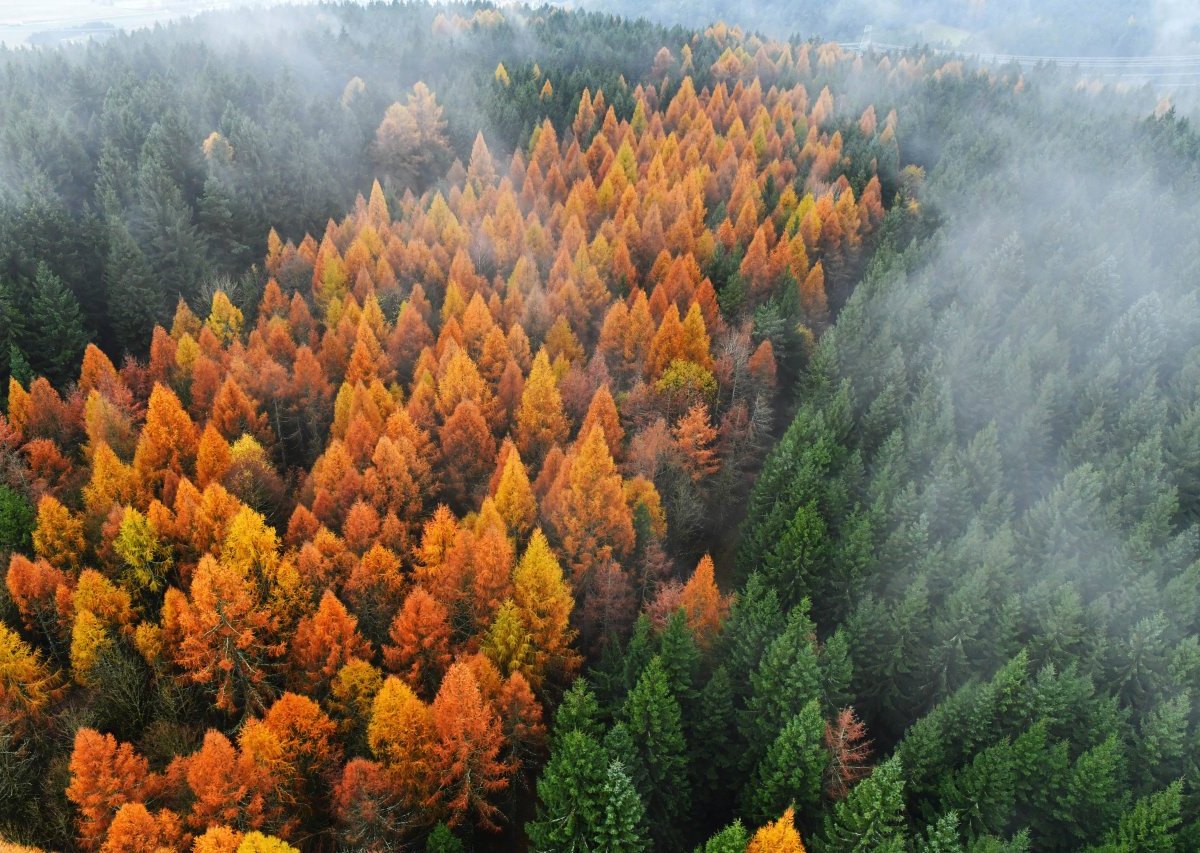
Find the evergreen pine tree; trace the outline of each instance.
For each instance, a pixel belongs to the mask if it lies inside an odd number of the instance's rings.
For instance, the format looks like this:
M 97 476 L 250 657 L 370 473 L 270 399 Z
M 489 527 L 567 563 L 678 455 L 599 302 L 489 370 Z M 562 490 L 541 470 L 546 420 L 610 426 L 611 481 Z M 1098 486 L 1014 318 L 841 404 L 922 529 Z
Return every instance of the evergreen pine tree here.
M 1161 791 L 1139 800 L 1119 819 L 1118 823 L 1106 836 L 1103 843 L 1092 849 L 1092 853 L 1168 853 L 1181 849 L 1191 849 L 1177 846 L 1177 833 L 1181 823 L 1182 783 L 1177 781 Z
M 36 514 L 33 506 L 24 496 L 7 485 L 0 483 L 0 551 L 5 553 L 17 551 L 28 553 L 32 550 L 31 535 L 34 527 Z
M 822 645 L 819 651 L 818 660 L 821 677 L 821 688 L 823 703 L 823 712 L 828 716 L 832 717 L 842 708 L 851 703 L 852 697 L 850 689 L 853 673 L 853 667 L 849 652 L 848 642 L 844 631 L 838 628 Z
M 941 802 L 964 813 L 968 832 L 976 836 L 1003 831 L 1013 814 L 1016 794 L 1016 772 L 1013 747 L 1009 740 L 1003 740 L 974 754 L 965 766 L 943 780 Z
M 903 850 L 904 785 L 899 760 L 892 758 L 876 767 L 872 775 L 853 788 L 847 798 L 836 804 L 831 814 L 826 814 L 824 832 L 810 844 L 817 853 L 864 853 L 882 850 Z
M 1124 762 L 1119 742 L 1115 733 L 1080 756 L 1072 769 L 1066 790 L 1059 804 L 1060 812 L 1058 816 L 1068 836 L 1058 842 L 1067 843 L 1072 837 L 1076 843 L 1093 841 L 1106 828 L 1115 823 L 1128 804 L 1129 795 L 1124 776 Z
M 686 731 L 695 721 L 695 702 L 698 697 L 697 684 L 701 662 L 700 650 L 688 625 L 684 611 L 680 608 L 672 614 L 659 638 L 659 656 L 665 672 L 670 690 L 680 705 Z
M 12 366 L 12 353 L 15 348 L 19 353 L 17 327 L 19 320 L 19 313 L 17 309 L 13 285 L 4 279 L 0 277 L 0 380 L 4 380 L 11 374 Z
M 960 840 L 958 830 L 958 816 L 956 812 L 951 811 L 940 816 L 936 822 L 928 827 L 924 835 L 916 841 L 916 853 L 963 853 L 963 847 Z
M 8 352 L 8 363 L 9 375 L 27 388 L 35 377 L 33 370 L 21 348 L 14 342 L 9 345 Z
M 104 281 L 107 292 L 110 321 L 119 344 L 127 352 L 140 356 L 146 349 L 150 331 L 164 308 L 164 296 L 155 288 L 153 275 L 144 255 L 133 239 L 123 222 L 116 221 L 110 227 L 108 256 L 105 266 Z
M 690 770 L 689 775 L 699 810 L 704 814 L 720 819 L 725 817 L 730 807 L 729 798 L 722 793 L 734 787 L 733 783 L 737 778 L 739 744 L 737 737 L 731 682 L 725 666 L 718 666 L 700 693 L 690 746 Z
M 636 764 L 631 763 L 631 775 L 645 804 L 650 833 L 659 848 L 678 846 L 682 827 L 688 825 L 691 803 L 691 796 L 687 776 L 686 742 L 683 734 L 679 704 L 671 693 L 661 659 L 656 655 L 647 665 L 636 685 L 627 698 L 621 714 L 633 746 Z
M 758 572 L 751 574 L 732 605 L 722 633 L 719 649 L 720 657 L 728 673 L 734 700 L 741 701 L 750 693 L 750 677 L 754 673 L 771 641 L 782 632 L 785 618 L 778 601 L 777 594 Z
M 701 847 L 697 848 L 696 853 L 744 853 L 750 840 L 749 834 L 740 820 L 735 820 L 733 823 L 714 835 Z
M 766 822 L 790 806 L 796 808 L 802 826 L 815 816 L 821 799 L 823 774 L 829 758 L 824 742 L 824 721 L 817 700 L 812 700 L 783 728 L 759 765 L 743 793 L 743 812 L 746 818 L 755 823 Z
M 56 386 L 63 387 L 75 378 L 83 351 L 88 342 L 78 301 L 48 266 L 43 263 L 38 266 L 33 283 L 33 296 L 30 308 L 30 327 L 37 331 L 26 344 L 31 365 L 36 373 L 47 376 Z
M 208 240 L 209 255 L 215 268 L 231 273 L 247 265 L 249 249 L 239 238 L 234 209 L 234 200 L 225 181 L 217 175 L 211 174 L 205 180 L 203 193 L 199 202 L 197 220 Z
M 143 158 L 138 171 L 137 201 L 132 218 L 132 232 L 147 261 L 160 290 L 169 297 L 194 298 L 204 269 L 206 250 L 204 235 L 194 226 L 192 211 L 176 178 L 156 153 Z
M 594 833 L 592 849 L 609 853 L 639 853 L 650 848 L 644 836 L 643 820 L 645 812 L 641 799 L 619 760 L 614 759 L 608 766 L 601 794 L 603 805 L 603 816 Z
M 794 608 L 789 615 L 786 627 L 771 643 L 751 678 L 752 694 L 741 716 L 740 728 L 748 746 L 743 757 L 743 767 L 752 770 L 762 759 L 782 728 L 812 700 L 820 698 L 820 674 L 816 651 L 813 646 L 814 626 L 808 617 L 806 603 Z
M 555 714 L 553 732 L 555 739 L 561 739 L 571 732 L 577 731 L 597 741 L 603 737 L 603 728 L 600 722 L 600 709 L 594 693 L 590 689 L 586 679 L 581 677 L 576 679 L 564 694 Z
M 557 739 L 550 760 L 537 783 L 538 801 L 537 818 L 525 826 L 534 850 L 582 851 L 590 850 L 595 831 L 605 820 L 604 789 L 608 779 L 609 760 L 603 748 L 586 734 L 574 729 L 561 734 Z

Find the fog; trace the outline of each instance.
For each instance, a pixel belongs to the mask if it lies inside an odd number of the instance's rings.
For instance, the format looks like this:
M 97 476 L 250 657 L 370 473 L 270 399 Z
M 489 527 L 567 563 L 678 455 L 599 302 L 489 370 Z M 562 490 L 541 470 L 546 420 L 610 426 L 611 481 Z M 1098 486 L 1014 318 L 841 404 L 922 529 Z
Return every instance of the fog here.
M 824 37 L 847 41 L 858 40 L 869 26 L 876 41 L 934 45 L 977 53 L 1000 52 L 1057 56 L 1138 56 L 1152 54 L 1200 53 L 1200 11 L 1192 0 L 1100 0 L 1085 4 L 1063 0 L 1017 0 L 1005 3 L 977 3 L 966 0 L 842 0 L 833 3 L 816 0 L 762 0 L 752 3 L 706 0 L 689 3 L 657 0 L 564 0 L 563 5 L 701 27 L 718 18 L 778 37 Z
M 167 23 L 205 12 L 279 5 L 277 0 L 5 0 L 0 5 L 0 44 L 11 47 L 30 46 L 45 46 L 82 41 L 92 38 L 102 39 L 121 31 L 129 31 Z M 292 5 L 308 5 L 318 0 L 293 0 Z
M 1200 336 L 1193 279 L 1199 265 L 1194 235 L 1200 220 L 1195 163 L 1150 140 L 1156 132 L 1179 133 L 1178 150 L 1186 150 L 1189 130 L 1146 124 L 1155 104 L 1148 89 L 1132 95 L 1077 90 L 1067 74 L 1022 81 L 1014 71 L 999 88 L 1020 87 L 1020 95 L 957 102 L 941 88 L 927 107 L 900 113 L 903 159 L 930 167 L 920 202 L 940 225 L 930 243 L 861 284 L 822 345 L 841 377 L 848 378 L 863 432 L 870 495 L 885 494 L 898 470 L 916 486 L 886 512 L 895 529 L 878 554 L 873 592 L 895 609 L 921 584 L 929 589 L 928 624 L 955 627 L 966 606 L 973 627 L 942 652 L 935 648 L 900 690 L 916 709 L 930 706 L 964 677 L 963 663 L 1002 653 L 1007 634 L 997 610 L 1011 597 L 1025 609 L 1020 630 L 1035 662 L 1064 663 L 1062 631 L 1081 630 L 1086 645 L 1122 660 L 1150 619 L 1181 617 L 1178 598 L 1197 555 L 1186 422 L 1197 400 L 1191 376 L 1200 360 Z M 1130 702 L 1139 714 L 1156 698 Z M 988 594 L 970 593 L 972 583 L 987 584 Z M 904 716 L 889 721 L 902 731 Z
M 835 4 L 808 0 L 763 0 L 751 3 L 708 0 L 686 3 L 663 0 L 547 0 L 551 4 L 699 27 L 720 19 L 775 36 L 822 37 L 857 42 L 869 26 L 874 41 L 930 45 L 976 53 L 1004 52 L 1046 56 L 1126 56 L 1200 54 L 1200 6 L 1190 0 L 1099 0 L 1086 6 L 1087 19 L 1081 27 L 1079 5 L 1065 0 L 1020 0 L 1004 4 L 981 4 L 958 0 L 841 0 Z M 162 24 L 206 12 L 282 5 L 282 0 L 8 0 L 0 5 L 0 43 L 12 46 L 69 42 Z M 294 0 L 288 5 L 312 5 L 320 0 Z

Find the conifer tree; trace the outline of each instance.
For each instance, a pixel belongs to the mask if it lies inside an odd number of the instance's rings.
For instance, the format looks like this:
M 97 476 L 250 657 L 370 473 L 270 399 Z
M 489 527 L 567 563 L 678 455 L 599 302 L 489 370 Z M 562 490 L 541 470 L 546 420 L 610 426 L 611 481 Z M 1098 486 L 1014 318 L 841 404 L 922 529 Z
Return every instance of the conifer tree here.
M 430 753 L 430 762 L 436 787 L 429 799 L 430 806 L 446 812 L 448 825 L 475 824 L 486 830 L 495 831 L 502 814 L 492 800 L 509 786 L 511 769 L 500 758 L 503 736 L 495 709 L 482 696 L 475 676 L 466 662 L 452 664 L 444 678 L 432 706 L 434 737 Z
M 893 758 L 877 766 L 873 773 L 854 788 L 846 799 L 836 804 L 831 814 L 826 815 L 823 833 L 811 843 L 815 853 L 845 853 L 849 851 L 884 850 L 903 850 L 903 836 L 904 784 L 899 761 Z
M 136 354 L 144 354 L 148 345 L 148 335 L 163 308 L 162 294 L 156 289 L 154 276 L 142 250 L 133 239 L 124 223 L 118 220 L 109 225 L 108 259 L 105 265 L 104 280 L 109 308 L 109 316 L 119 344 L 124 351 Z
M 684 739 L 679 703 L 672 694 L 661 658 L 656 656 L 650 661 L 622 707 L 621 717 L 627 730 L 631 749 L 629 772 L 646 808 L 648 828 L 656 845 L 667 846 L 678 844 L 691 809 L 691 794 L 687 776 L 686 743 Z
M 32 296 L 28 321 L 31 328 L 37 330 L 37 337 L 24 341 L 24 350 L 34 371 L 49 378 L 56 386 L 62 387 L 75 378 L 76 370 L 88 339 L 78 301 L 58 276 L 54 274 L 46 264 L 42 263 L 38 267 L 32 283 Z
M 750 841 L 750 837 L 741 821 L 737 820 L 707 840 L 702 848 L 698 848 L 701 853 L 744 853 Z
M 584 731 L 572 729 L 558 732 L 550 760 L 537 782 L 538 800 L 537 818 L 525 827 L 535 849 L 582 851 L 592 849 L 597 831 L 605 819 L 605 786 L 608 781 L 608 756 L 598 743 Z
M 572 731 L 578 731 L 598 742 L 604 733 L 600 721 L 600 706 L 586 679 L 581 677 L 574 680 L 563 696 L 555 713 L 553 731 L 556 741 Z
M 811 701 L 820 697 L 819 667 L 812 640 L 813 626 L 803 605 L 792 611 L 782 632 L 770 643 L 751 679 L 751 693 L 740 721 L 740 729 L 747 743 L 744 766 L 751 769 L 763 758 L 783 727 Z
M 796 808 L 802 817 L 815 817 L 822 793 L 822 777 L 829 758 L 823 742 L 824 724 L 818 703 L 813 699 L 784 726 L 755 771 L 743 794 L 744 812 L 748 819 L 759 823 L 788 805 Z
M 537 518 L 538 507 L 530 482 L 528 473 L 515 446 L 507 453 L 495 494 L 496 508 L 511 532 L 519 538 L 524 538 L 530 531 Z
M 567 438 L 569 426 L 562 409 L 562 399 L 546 352 L 543 348 L 537 354 L 524 388 L 516 418 L 515 440 L 520 453 L 533 464 L 540 464 L 552 446 L 563 443 Z
M 730 805 L 721 793 L 736 776 L 740 760 L 731 682 L 726 667 L 722 665 L 715 669 L 701 691 L 696 705 L 697 709 L 692 725 L 692 739 L 689 745 L 689 773 L 698 806 L 706 812 Z
M 634 547 L 634 536 L 631 513 L 624 499 L 622 481 L 607 447 L 602 430 L 597 424 L 583 442 L 570 467 L 567 492 L 564 496 L 564 516 L 561 520 L 563 544 L 576 578 L 586 579 L 591 571 L 610 558 L 624 559 Z
M 537 528 L 531 537 L 525 552 L 513 573 L 513 599 L 530 634 L 532 684 L 539 685 L 544 678 L 564 679 L 570 676 L 579 665 L 578 655 L 570 648 L 574 633 L 570 627 L 570 618 L 574 603 L 560 566 L 543 533 Z
M 795 827 L 793 810 L 789 807 L 778 820 L 768 823 L 760 828 L 751 839 L 746 853 L 805 853 L 805 848 Z
M 32 547 L 31 535 L 34 527 L 36 514 L 33 507 L 24 496 L 6 484 L 0 484 L 0 549 L 7 552 L 20 551 L 29 551 Z
M 1147 851 L 1145 853 L 1166 853 L 1178 849 L 1178 830 L 1182 822 L 1180 813 L 1181 803 L 1181 783 L 1177 781 L 1161 791 L 1138 800 L 1119 820 L 1116 826 L 1109 831 L 1102 844 L 1091 849 L 1108 853 L 1127 850 Z
M 650 848 L 645 838 L 643 825 L 644 809 L 640 798 L 619 760 L 614 760 L 609 764 L 601 791 L 603 806 L 603 816 L 594 834 L 595 849 L 620 853 L 639 853 Z

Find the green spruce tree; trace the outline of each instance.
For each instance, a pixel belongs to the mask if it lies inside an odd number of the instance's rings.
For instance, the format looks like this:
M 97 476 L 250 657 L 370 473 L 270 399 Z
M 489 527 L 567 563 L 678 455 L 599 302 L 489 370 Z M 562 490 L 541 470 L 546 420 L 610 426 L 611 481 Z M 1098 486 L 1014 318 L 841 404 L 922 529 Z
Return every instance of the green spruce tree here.
M 601 793 L 603 804 L 603 816 L 593 835 L 593 845 L 590 849 L 607 853 L 640 853 L 650 848 L 645 836 L 644 821 L 645 811 L 642 801 L 620 761 L 615 759 L 609 763 Z
M 750 841 L 749 834 L 740 820 L 737 820 L 713 836 L 701 847 L 697 848 L 696 853 L 744 853 Z
M 57 387 L 63 387 L 76 378 L 79 363 L 89 339 L 85 329 L 78 301 L 58 276 L 43 263 L 38 266 L 33 285 L 33 296 L 30 308 L 30 327 L 38 331 L 26 344 L 31 365 L 35 372 L 47 376 Z
M 783 631 L 771 642 L 751 680 L 752 693 L 740 720 L 740 728 L 747 745 L 743 758 L 743 767 L 751 771 L 763 758 L 783 727 L 811 701 L 820 697 L 820 671 L 813 638 L 815 628 L 807 613 L 807 603 L 792 609 Z
M 823 834 L 813 839 L 811 846 L 816 853 L 865 853 L 869 851 L 904 850 L 904 785 L 899 760 L 892 758 L 876 767 L 872 775 L 853 788 L 847 798 L 837 803 L 832 812 L 826 815 Z
M 824 743 L 825 724 L 817 700 L 812 700 L 783 728 L 760 763 L 743 793 L 743 815 L 757 825 L 774 819 L 790 805 L 795 807 L 798 821 L 803 825 L 816 816 L 821 799 L 823 774 L 830 757 Z
M 646 809 L 650 834 L 658 848 L 678 847 L 682 828 L 689 823 L 691 805 L 691 795 L 687 777 L 687 746 L 683 734 L 679 704 L 671 692 L 661 659 L 657 655 L 649 661 L 636 685 L 627 698 L 621 715 L 633 749 L 633 757 L 629 764 L 630 775 L 641 796 Z
M 605 751 L 598 743 L 585 733 L 574 729 L 558 734 L 550 759 L 537 783 L 538 799 L 537 818 L 525 826 L 534 850 L 589 851 L 597 829 L 605 820 L 604 789 L 608 779 L 609 760 Z

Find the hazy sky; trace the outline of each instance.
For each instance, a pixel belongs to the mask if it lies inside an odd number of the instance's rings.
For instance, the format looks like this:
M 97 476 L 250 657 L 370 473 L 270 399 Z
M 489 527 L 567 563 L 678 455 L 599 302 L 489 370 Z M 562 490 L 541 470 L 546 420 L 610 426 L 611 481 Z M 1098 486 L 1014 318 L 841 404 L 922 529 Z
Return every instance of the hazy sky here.
M 0 44 L 15 46 L 88 38 L 78 27 L 97 21 L 104 28 L 137 29 L 207 11 L 295 3 L 314 3 L 320 0 L 0 0 Z M 1131 16 L 1149 27 L 1150 35 L 1136 46 L 1086 52 L 1092 53 L 1181 54 L 1200 53 L 1200 0 L 1111 0 L 1107 5 L 1119 11 L 1126 4 L 1140 13 Z M 560 5 L 643 13 L 693 24 L 697 15 L 721 17 L 766 28 L 770 22 L 791 30 L 787 14 L 778 15 L 778 9 L 790 9 L 785 0 L 757 3 L 762 0 L 704 0 L 693 7 L 674 0 L 650 0 L 644 6 L 624 0 L 547 0 Z M 836 21 L 835 10 L 854 9 L 851 19 L 881 22 L 896 18 L 899 0 L 831 0 L 821 13 Z M 1033 22 L 1029 4 L 1036 8 L 1037 0 L 1020 0 L 1010 18 L 1017 31 L 1015 43 L 996 48 L 1001 52 L 1044 53 L 1020 27 Z M 939 25 L 932 30 L 923 24 L 896 37 L 904 42 L 943 40 L 946 28 Z M 968 0 L 926 0 L 921 7 L 924 15 L 934 9 L 959 10 Z M 968 46 L 972 53 L 991 50 L 987 37 L 976 32 L 979 39 Z M 952 10 L 933 17 L 953 19 Z M 767 22 L 754 12 L 766 12 Z M 366 0 L 339 0 L 352 3 Z
M 55 32 L 93 22 L 98 22 L 122 29 L 135 29 L 206 11 L 241 7 L 274 5 L 284 0 L 0 0 L 0 43 L 15 46 L 28 44 L 33 35 Z M 317 0 L 288 0 L 293 3 L 317 2 Z

